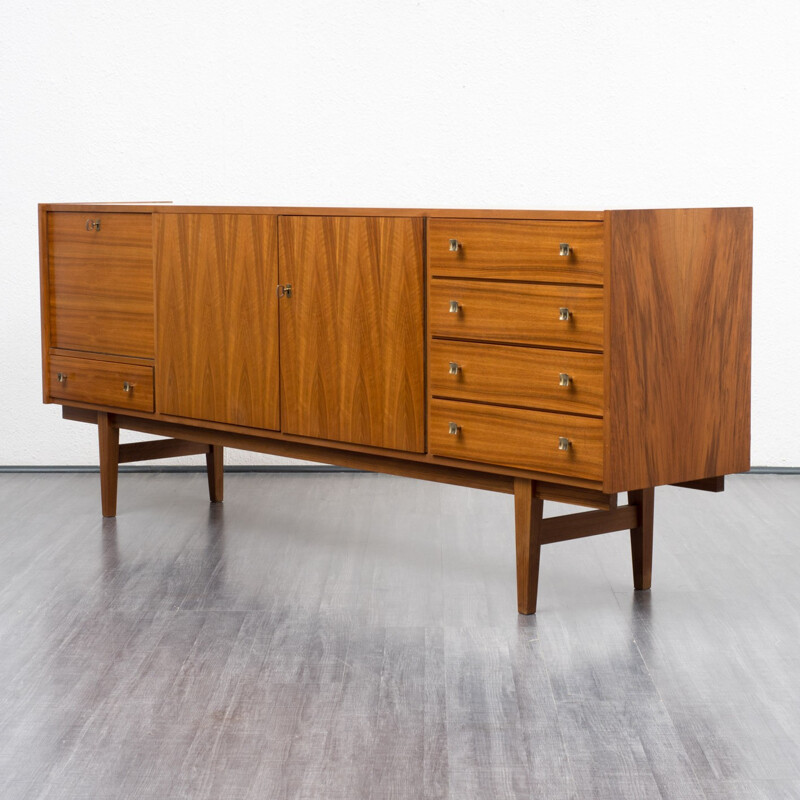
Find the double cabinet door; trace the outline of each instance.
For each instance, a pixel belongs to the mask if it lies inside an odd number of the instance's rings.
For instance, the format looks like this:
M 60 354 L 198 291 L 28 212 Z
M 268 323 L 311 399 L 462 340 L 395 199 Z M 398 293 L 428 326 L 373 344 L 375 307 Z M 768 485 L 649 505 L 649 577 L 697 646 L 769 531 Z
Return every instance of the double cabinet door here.
M 272 430 L 303 436 L 417 452 L 424 451 L 424 379 L 423 220 L 397 217 L 280 216 L 251 214 L 161 213 L 155 215 L 156 308 L 156 408 L 164 414 Z

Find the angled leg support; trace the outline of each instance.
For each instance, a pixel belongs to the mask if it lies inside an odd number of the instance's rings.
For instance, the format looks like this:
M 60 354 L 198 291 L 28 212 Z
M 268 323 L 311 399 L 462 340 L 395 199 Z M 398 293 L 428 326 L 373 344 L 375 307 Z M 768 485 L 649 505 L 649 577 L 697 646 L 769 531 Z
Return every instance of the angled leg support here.
M 532 614 L 536 612 L 540 550 L 542 545 L 622 530 L 630 529 L 634 582 L 635 589 L 649 589 L 651 584 L 653 534 L 654 492 L 652 488 L 629 492 L 629 504 L 617 507 L 615 495 L 604 509 L 546 518 L 542 518 L 543 502 L 538 493 L 536 482 L 524 479 L 514 479 L 518 609 L 520 614 Z
M 630 529 L 634 588 L 638 590 L 651 589 L 653 543 L 654 499 L 654 488 L 628 492 L 629 503 L 637 509 L 637 518 L 636 525 Z
M 98 412 L 97 417 L 99 440 L 99 458 L 102 513 L 104 517 L 116 517 L 119 453 L 119 429 L 111 423 L 109 414 L 102 412 Z
M 206 454 L 207 473 L 208 481 L 210 502 L 215 503 L 221 503 L 223 500 L 223 447 L 219 445 L 209 445 Z
M 119 444 L 119 429 L 110 414 L 103 412 L 97 412 L 99 446 L 102 511 L 104 517 L 116 517 L 118 474 L 118 464 L 171 457 L 202 454 L 206 456 L 210 502 L 223 502 L 223 447 L 178 439 L 164 439 L 132 443 Z
M 543 518 L 543 500 L 536 496 L 534 481 L 515 477 L 514 482 L 517 576 L 518 612 L 526 615 L 536 613 L 540 551 L 542 540 Z

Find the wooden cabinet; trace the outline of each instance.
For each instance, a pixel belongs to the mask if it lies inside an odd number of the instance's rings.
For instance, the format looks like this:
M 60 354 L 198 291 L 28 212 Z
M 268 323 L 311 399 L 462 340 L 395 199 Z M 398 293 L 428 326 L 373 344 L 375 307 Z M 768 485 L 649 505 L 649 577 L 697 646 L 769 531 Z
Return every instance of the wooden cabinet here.
M 280 221 L 280 271 L 282 294 L 280 315 L 283 431 L 292 434 L 415 452 L 424 451 L 424 337 L 422 220 L 394 217 L 281 216 Z
M 275 288 L 278 276 L 276 216 L 255 214 L 186 214 L 166 213 L 155 216 L 157 336 L 158 355 L 156 377 L 159 412 L 175 416 L 274 430 L 280 430 L 278 304 Z
M 225 446 L 512 493 L 515 499 L 518 609 L 535 612 L 540 545 L 625 528 L 630 529 L 635 588 L 650 587 L 654 486 L 676 484 L 717 491 L 725 474 L 749 468 L 752 209 L 743 208 L 576 212 L 191 207 L 190 205 L 40 205 L 40 256 L 44 399 L 64 406 L 65 416 L 99 425 L 103 513 L 115 512 L 117 464 L 121 461 L 205 452 L 212 500 L 222 499 L 221 447 Z M 544 498 L 593 507 L 596 511 L 551 519 L 542 516 Z M 119 445 L 120 428 L 166 435 L 163 441 Z M 618 493 L 628 492 L 628 505 L 618 506 Z

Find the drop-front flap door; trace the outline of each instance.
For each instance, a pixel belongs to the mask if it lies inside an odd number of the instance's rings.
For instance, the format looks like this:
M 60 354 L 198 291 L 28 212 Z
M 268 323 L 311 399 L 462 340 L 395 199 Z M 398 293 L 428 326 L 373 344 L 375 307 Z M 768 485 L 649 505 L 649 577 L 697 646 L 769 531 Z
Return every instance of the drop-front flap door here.
M 277 225 L 275 215 L 163 213 L 155 214 L 157 319 L 156 406 L 158 412 L 184 417 L 275 430 L 280 428 L 277 297 Z
M 288 216 L 279 218 L 281 300 L 280 305 L 282 406 L 282 430 L 287 433 L 416 452 L 424 451 L 424 412 L 423 227 L 422 219 L 375 217 L 316 217 Z

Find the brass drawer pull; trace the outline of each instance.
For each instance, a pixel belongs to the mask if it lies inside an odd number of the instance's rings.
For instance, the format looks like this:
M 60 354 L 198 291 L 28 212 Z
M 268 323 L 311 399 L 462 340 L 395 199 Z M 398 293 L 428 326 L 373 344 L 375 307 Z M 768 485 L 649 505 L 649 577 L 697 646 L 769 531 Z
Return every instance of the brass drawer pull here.
M 449 374 L 454 375 L 458 375 L 461 370 L 461 366 L 455 362 L 449 362 Z
M 101 221 L 98 217 L 98 219 L 87 219 L 85 225 L 87 231 L 99 231 L 101 226 Z
M 561 436 L 563 437 L 559 437 L 558 444 L 558 449 L 561 451 L 567 451 L 571 448 L 571 444 L 570 440 L 566 437 Z
M 57 381 L 62 384 L 66 382 L 67 380 L 67 374 L 62 372 L 58 372 L 57 375 Z
M 560 243 L 559 248 L 559 256 L 564 257 L 568 257 L 572 251 L 571 246 L 567 243 Z
M 568 387 L 572 381 L 572 377 L 566 373 L 559 373 L 559 385 L 562 387 Z
M 458 252 L 462 248 L 462 244 L 457 239 L 451 238 L 449 241 L 449 252 Z
M 133 384 L 127 381 L 123 381 L 123 390 L 128 393 L 132 392 L 133 388 Z
M 455 436 L 459 435 L 460 427 L 457 423 L 453 422 L 449 422 L 449 434 Z
M 562 307 L 559 310 L 559 321 L 569 321 L 571 317 L 571 312 L 568 308 Z
M 459 313 L 461 307 L 458 301 L 452 300 L 449 303 L 449 313 Z

